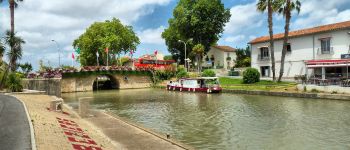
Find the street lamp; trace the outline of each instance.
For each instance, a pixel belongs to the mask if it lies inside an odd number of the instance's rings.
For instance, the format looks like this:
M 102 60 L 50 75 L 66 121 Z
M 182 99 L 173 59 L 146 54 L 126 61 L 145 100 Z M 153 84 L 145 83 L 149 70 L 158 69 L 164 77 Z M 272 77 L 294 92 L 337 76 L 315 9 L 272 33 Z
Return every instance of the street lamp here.
M 58 63 L 60 64 L 58 65 L 60 69 L 61 65 L 60 60 L 61 59 L 60 54 L 60 50 L 58 42 L 54 40 L 50 40 L 55 43 L 56 43 L 57 48 L 59 56 L 58 54 L 59 59 L 58 57 L 59 61 Z
M 188 59 L 187 56 L 187 43 L 193 40 L 192 38 L 190 39 L 185 42 L 181 40 L 178 40 L 178 42 L 183 43 L 185 46 L 185 65 L 186 71 L 188 71 L 187 64 Z

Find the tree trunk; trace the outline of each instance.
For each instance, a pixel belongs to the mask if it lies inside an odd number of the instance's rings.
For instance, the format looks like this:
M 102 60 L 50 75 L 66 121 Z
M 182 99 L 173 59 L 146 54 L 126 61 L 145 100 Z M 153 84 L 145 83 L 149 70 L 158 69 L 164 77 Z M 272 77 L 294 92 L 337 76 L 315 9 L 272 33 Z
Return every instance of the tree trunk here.
M 286 47 L 288 40 L 289 28 L 291 16 L 290 7 L 290 0 L 287 0 L 287 4 L 285 12 L 286 21 L 285 22 L 285 31 L 284 35 L 283 46 L 281 60 L 280 74 L 279 75 L 278 82 L 281 82 L 284 72 L 284 67 L 286 51 L 287 51 Z
M 275 63 L 274 48 L 273 30 L 273 12 L 272 7 L 271 0 L 268 0 L 268 23 L 270 39 L 270 45 L 271 57 L 272 71 L 273 81 L 277 80 L 276 79 Z
M 9 3 L 10 12 L 11 26 L 11 33 L 14 33 L 15 32 L 14 21 L 14 16 L 15 2 L 14 0 L 10 0 Z

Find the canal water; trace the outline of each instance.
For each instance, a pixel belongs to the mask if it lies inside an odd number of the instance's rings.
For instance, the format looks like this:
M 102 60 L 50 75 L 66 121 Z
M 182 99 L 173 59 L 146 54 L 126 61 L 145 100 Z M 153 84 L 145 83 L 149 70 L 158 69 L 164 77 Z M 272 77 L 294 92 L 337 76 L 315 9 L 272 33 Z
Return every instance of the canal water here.
M 127 118 L 163 134 L 169 134 L 184 143 L 199 149 L 208 150 L 257 149 L 350 149 L 350 101 L 321 100 L 247 95 L 225 94 L 185 93 L 169 91 L 158 89 L 141 89 L 139 90 L 119 90 L 95 92 L 64 94 L 62 95 L 66 102 L 73 107 L 77 107 L 79 97 L 93 97 L 92 106 L 95 109 L 107 109 L 122 117 Z

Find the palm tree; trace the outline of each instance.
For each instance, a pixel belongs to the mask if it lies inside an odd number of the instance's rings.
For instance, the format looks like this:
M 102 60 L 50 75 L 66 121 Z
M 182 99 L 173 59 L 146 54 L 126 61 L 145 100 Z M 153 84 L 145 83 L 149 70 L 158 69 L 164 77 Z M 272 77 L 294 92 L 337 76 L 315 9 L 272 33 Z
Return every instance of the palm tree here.
M 16 71 L 17 67 L 17 60 L 21 59 L 22 57 L 22 44 L 25 44 L 25 42 L 22 38 L 18 37 L 13 33 L 11 31 L 7 31 L 6 34 L 5 40 L 6 44 L 7 44 L 11 47 L 12 47 L 11 51 L 7 53 L 11 70 L 12 72 Z
M 22 44 L 26 43 L 25 42 L 23 39 L 17 36 L 12 32 L 10 31 L 6 31 L 5 42 L 10 48 L 11 46 L 11 50 L 7 53 L 9 61 L 9 65 L 8 66 L 5 70 L 4 74 L 0 83 L 1 83 L 0 86 L 2 86 L 6 77 L 7 77 L 8 71 L 11 70 L 12 72 L 16 71 L 17 67 L 17 61 L 22 58 Z
M 18 6 L 18 2 L 23 2 L 23 0 L 8 0 L 10 10 L 11 20 L 11 32 L 14 32 L 15 31 L 14 24 L 14 12 L 15 8 L 19 7 Z M 1 3 L 5 0 L 0 0 L 0 4 Z
M 285 29 L 283 41 L 283 46 L 281 58 L 281 63 L 280 72 L 278 80 L 278 82 L 281 82 L 282 77 L 284 73 L 284 67 L 285 57 L 287 50 L 287 46 L 286 46 L 288 41 L 290 21 L 292 16 L 291 15 L 292 11 L 296 10 L 299 14 L 300 12 L 301 4 L 299 0 L 278 0 L 278 9 L 279 7 L 278 13 L 283 15 L 285 19 Z
M 197 63 L 198 67 L 197 65 L 198 72 L 201 72 L 201 67 L 202 57 L 204 53 L 205 48 L 202 44 L 198 44 L 194 46 L 192 52 L 193 55 L 195 55 Z
M 0 42 L 0 63 L 2 63 L 2 59 L 5 51 L 5 47 L 1 41 Z
M 271 58 L 272 70 L 273 80 L 274 82 L 276 78 L 275 65 L 274 47 L 273 32 L 273 13 L 277 11 L 276 6 L 276 1 L 274 0 L 259 0 L 257 4 L 257 10 L 261 12 L 265 12 L 267 9 L 268 17 L 268 24 L 270 40 L 270 44 Z

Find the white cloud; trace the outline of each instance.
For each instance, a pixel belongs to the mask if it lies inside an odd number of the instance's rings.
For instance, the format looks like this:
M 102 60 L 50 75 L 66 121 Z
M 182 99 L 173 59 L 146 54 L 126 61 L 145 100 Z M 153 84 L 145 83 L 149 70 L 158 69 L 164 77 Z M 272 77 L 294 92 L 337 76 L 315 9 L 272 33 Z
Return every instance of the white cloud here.
M 348 6 L 350 5 L 350 1 L 348 0 L 303 0 L 302 3 L 302 7 L 299 16 L 297 14 L 293 14 L 294 16 L 292 17 L 297 17 L 297 19 L 292 24 L 292 29 L 298 29 L 320 25 L 334 23 L 344 21 L 346 21 L 350 19 L 350 11 L 349 7 L 345 7 L 346 9 L 341 10 L 340 8 L 344 6 Z
M 160 26 L 159 28 L 153 29 L 147 29 L 142 31 L 138 33 L 138 35 L 141 41 L 141 43 L 146 44 L 164 44 L 165 42 L 163 38 L 162 39 L 161 35 L 165 28 L 164 26 Z
M 244 35 L 240 35 L 236 36 L 230 36 L 225 38 L 224 41 L 227 42 L 236 43 L 240 42 L 246 38 L 246 36 Z
M 58 61 L 53 58 L 57 57 L 57 49 L 55 44 L 50 39 L 54 39 L 58 42 L 65 56 L 73 51 L 72 43 L 79 35 L 83 33 L 88 26 L 96 21 L 103 21 L 115 17 L 120 19 L 125 24 L 129 25 L 137 21 L 141 17 L 153 13 L 155 7 L 167 5 L 172 0 L 112 0 L 48 0 L 26 0 L 15 10 L 15 26 L 17 33 L 27 42 L 24 46 L 24 54 L 23 61 L 29 61 L 34 64 L 37 64 L 38 60 L 44 58 L 50 60 L 51 64 L 57 65 Z M 8 7 L 0 7 L 0 34 L 3 34 L 5 30 L 10 29 L 10 24 L 9 11 Z M 159 41 L 159 37 L 155 36 L 145 35 L 149 39 L 144 42 Z M 62 62 L 70 64 L 71 60 L 69 58 L 63 57 Z M 152 33 L 151 30 L 145 30 L 140 33 Z
M 265 18 L 264 15 L 256 10 L 256 2 L 252 2 L 254 3 L 250 3 L 243 5 L 237 5 L 231 8 L 230 11 L 232 16 L 231 16 L 230 20 L 226 25 L 225 29 L 225 33 L 229 33 L 230 34 L 239 32 L 243 30 L 248 30 L 254 28 L 260 27 L 266 19 L 261 19 L 264 18 Z

